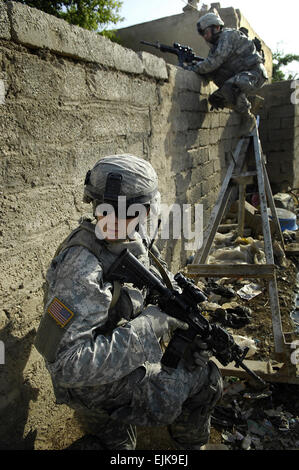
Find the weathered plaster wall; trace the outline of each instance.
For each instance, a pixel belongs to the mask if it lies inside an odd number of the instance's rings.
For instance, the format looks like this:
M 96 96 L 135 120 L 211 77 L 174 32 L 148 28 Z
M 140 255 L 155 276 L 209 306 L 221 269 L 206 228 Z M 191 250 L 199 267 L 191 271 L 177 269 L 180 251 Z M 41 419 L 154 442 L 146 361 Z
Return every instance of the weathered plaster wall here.
M 81 202 L 85 173 L 100 157 L 118 152 L 131 152 L 151 161 L 158 172 L 163 203 L 204 203 L 206 223 L 226 167 L 225 161 L 238 138 L 238 118 L 230 112 L 212 113 L 208 110 L 207 97 L 211 89 L 201 82 L 197 75 L 167 64 L 161 59 L 147 53 L 138 54 L 99 36 L 17 3 L 0 1 L 0 72 L 1 96 L 0 102 L 1 252 L 1 274 L 0 339 L 5 345 L 5 364 L 0 364 L 0 448 L 52 449 L 65 447 L 80 434 L 68 408 L 55 405 L 50 381 L 41 358 L 33 346 L 34 334 L 42 314 L 42 286 L 48 264 L 57 246 L 88 207 Z M 185 262 L 187 255 L 180 241 L 161 243 L 164 254 L 175 271 Z

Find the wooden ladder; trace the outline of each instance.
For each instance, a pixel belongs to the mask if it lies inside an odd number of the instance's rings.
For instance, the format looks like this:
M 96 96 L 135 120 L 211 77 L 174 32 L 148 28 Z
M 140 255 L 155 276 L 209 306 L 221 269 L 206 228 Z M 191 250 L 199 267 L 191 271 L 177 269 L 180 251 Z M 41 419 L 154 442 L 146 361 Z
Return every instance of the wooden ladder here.
M 201 277 L 214 278 L 228 277 L 235 278 L 263 278 L 268 281 L 269 299 L 271 309 L 275 356 L 279 362 L 273 366 L 269 363 L 249 360 L 245 362 L 249 367 L 267 380 L 299 384 L 299 378 L 297 368 L 290 360 L 292 352 L 291 343 L 294 339 L 291 333 L 283 333 L 281 319 L 276 277 L 276 267 L 274 261 L 273 249 L 268 209 L 269 205 L 275 230 L 275 234 L 284 249 L 284 241 L 267 173 L 258 132 L 258 126 L 259 118 L 257 118 L 257 125 L 249 135 L 240 139 L 232 155 L 232 159 L 223 182 L 215 205 L 212 211 L 207 229 L 204 234 L 202 247 L 196 252 L 192 263 L 187 266 L 189 276 L 196 279 Z M 217 229 L 232 198 L 233 192 L 238 184 L 239 192 L 238 219 L 238 235 L 243 236 L 244 229 L 246 185 L 251 181 L 253 176 L 257 176 L 261 216 L 266 260 L 266 264 L 243 265 L 223 264 L 206 264 Z M 251 144 L 254 151 L 255 171 L 247 171 L 248 152 Z M 229 365 L 225 368 L 218 364 L 225 374 L 243 376 L 244 372 Z

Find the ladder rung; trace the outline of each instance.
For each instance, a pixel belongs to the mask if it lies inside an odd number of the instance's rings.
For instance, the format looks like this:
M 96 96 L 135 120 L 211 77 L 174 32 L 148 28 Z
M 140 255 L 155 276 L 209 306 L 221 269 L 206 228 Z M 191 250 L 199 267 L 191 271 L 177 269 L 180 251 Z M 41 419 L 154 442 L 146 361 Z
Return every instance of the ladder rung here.
M 250 184 L 251 181 L 253 177 L 257 175 L 257 172 L 255 171 L 250 171 L 248 172 L 235 175 L 233 173 L 232 177 L 232 181 L 236 183 L 245 183 Z
M 239 277 L 248 278 L 256 278 L 273 279 L 275 274 L 275 265 L 264 264 L 262 265 L 247 265 L 249 264 L 241 265 L 236 265 L 224 264 L 226 265 L 213 264 L 209 265 L 203 264 L 199 265 L 191 264 L 187 266 L 188 274 L 193 275 L 197 277 L 224 277 L 241 278 Z

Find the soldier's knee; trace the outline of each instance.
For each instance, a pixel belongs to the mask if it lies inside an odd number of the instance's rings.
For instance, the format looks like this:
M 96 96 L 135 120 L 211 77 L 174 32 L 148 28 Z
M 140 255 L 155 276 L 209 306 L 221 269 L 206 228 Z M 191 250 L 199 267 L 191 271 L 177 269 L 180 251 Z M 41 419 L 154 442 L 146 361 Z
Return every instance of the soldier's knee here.
M 213 361 L 209 361 L 208 365 L 209 369 L 208 379 L 209 381 L 208 386 L 210 390 L 210 396 L 209 405 L 210 405 L 212 409 L 220 399 L 222 397 L 223 391 L 223 382 L 221 374 L 217 366 Z
M 199 412 L 199 415 L 206 415 L 210 413 L 213 409 L 222 396 L 223 390 L 223 383 L 221 374 L 217 366 L 214 362 L 210 360 L 207 365 L 206 376 L 205 380 L 198 392 L 191 397 L 186 404 L 186 405 L 191 407 L 194 411 L 196 408 Z

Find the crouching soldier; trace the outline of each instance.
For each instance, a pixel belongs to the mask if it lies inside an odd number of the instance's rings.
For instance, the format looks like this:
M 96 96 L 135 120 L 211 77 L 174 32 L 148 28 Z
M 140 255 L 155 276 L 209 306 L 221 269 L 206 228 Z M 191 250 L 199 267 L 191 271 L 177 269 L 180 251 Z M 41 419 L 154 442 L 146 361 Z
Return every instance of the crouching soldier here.
M 107 271 L 118 255 L 126 248 L 137 257 L 139 261 L 156 275 L 160 276 L 153 259 L 158 258 L 163 263 L 155 244 L 149 253 L 147 243 L 138 231 L 140 216 L 129 208 L 138 204 L 146 215 L 159 198 L 157 175 L 149 162 L 128 154 L 103 157 L 86 175 L 83 201 L 92 203 L 95 220 L 84 220 L 61 244 L 48 270 L 44 313 L 39 326 L 35 343 L 36 347 L 45 360 L 46 366 L 51 376 L 57 403 L 65 404 L 76 410 L 86 428 L 86 432 L 97 437 L 103 449 L 132 450 L 136 445 L 136 426 L 168 426 L 170 436 L 178 449 L 200 449 L 209 439 L 211 414 L 222 393 L 222 380 L 218 368 L 210 359 L 209 352 L 200 344 L 193 356 L 192 373 L 183 358 L 177 368 L 171 370 L 161 365 L 161 340 L 178 328 L 188 328 L 186 324 L 165 314 L 156 305 L 149 303 L 145 289 L 141 290 L 128 283 L 118 284 L 107 279 Z M 120 199 L 125 200 L 126 210 L 121 212 L 119 205 Z M 170 272 L 165 268 L 171 282 L 175 282 Z

